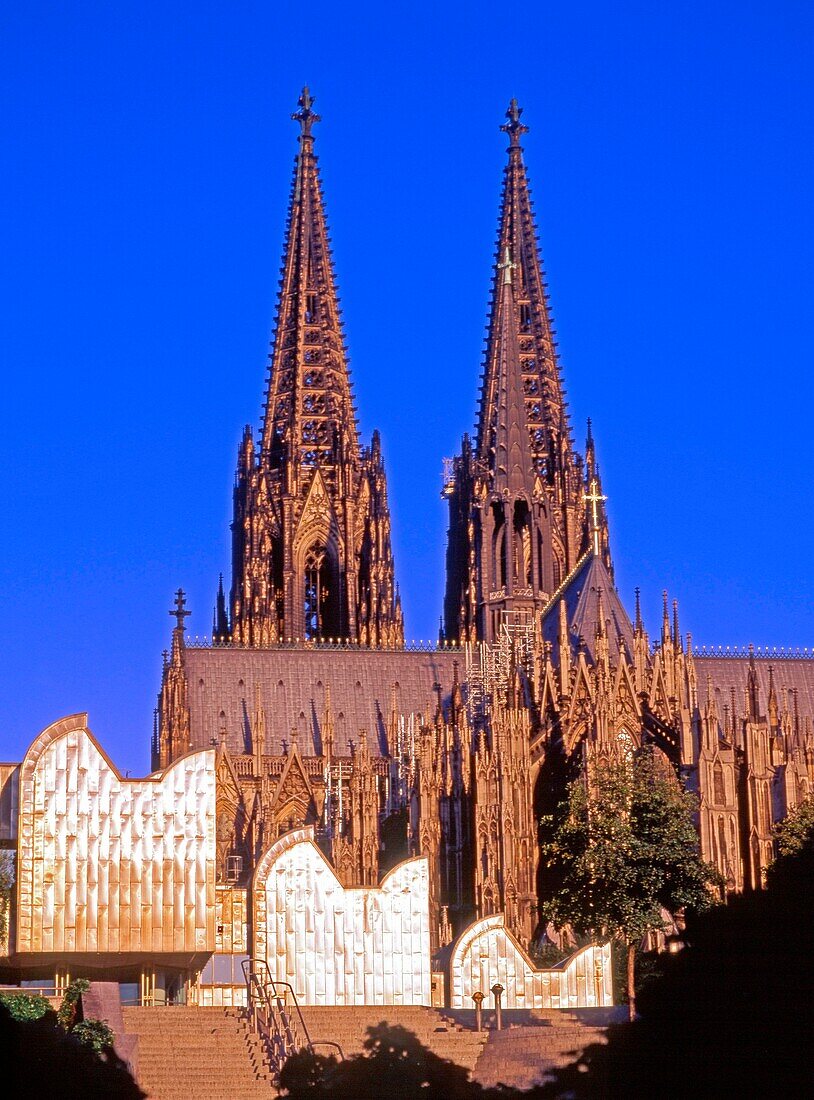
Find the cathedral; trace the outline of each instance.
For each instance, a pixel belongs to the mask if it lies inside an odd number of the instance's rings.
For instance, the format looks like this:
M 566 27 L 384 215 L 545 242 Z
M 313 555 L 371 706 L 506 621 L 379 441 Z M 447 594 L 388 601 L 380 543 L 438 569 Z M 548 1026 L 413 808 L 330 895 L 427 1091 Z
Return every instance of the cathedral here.
M 409 853 L 429 858 L 432 948 L 440 950 L 472 919 L 500 912 L 522 944 L 536 932 L 536 822 L 545 793 L 539 780 L 546 759 L 556 753 L 568 761 L 652 740 L 699 794 L 702 849 L 734 890 L 757 886 L 772 855 L 772 825 L 805 797 L 814 778 L 814 664 L 788 655 L 697 656 L 680 633 L 675 603 L 651 643 L 637 606 L 630 617 L 615 589 L 604 499 L 590 426 L 583 454 L 575 446 L 557 354 L 522 145 L 527 129 L 513 100 L 501 129 L 507 139 L 478 423 L 446 471 L 444 494 L 450 506 L 442 638 L 431 652 L 406 648 L 391 542 L 384 456 L 377 432 L 366 447 L 358 435 L 315 146 L 313 100 L 305 88 L 294 116 L 299 128 L 266 397 L 259 433 L 245 428 L 235 476 L 231 585 L 218 588 L 211 645 L 186 644 L 182 592 L 161 690 L 153 751 L 155 769 L 196 747 L 216 746 L 218 774 L 218 877 L 242 881 L 271 842 L 291 827 L 309 824 L 345 884 L 374 884 L 385 870 Z
M 319 117 L 306 87 L 292 117 L 299 129 L 265 399 L 258 430 L 246 426 L 238 451 L 233 496 L 231 579 L 217 586 L 211 639 L 192 643 L 185 635 L 186 599 L 179 588 L 156 712 L 152 749 L 153 785 L 177 775 L 176 796 L 153 810 L 208 850 L 185 879 L 184 855 L 163 854 L 164 873 L 187 898 L 183 914 L 165 899 L 150 927 L 106 950 L 127 953 L 120 965 L 143 969 L 164 957 L 163 981 L 175 966 L 200 1003 L 229 1003 L 223 991 L 241 986 L 234 961 L 264 948 L 271 958 L 285 955 L 286 895 L 307 911 L 314 897 L 297 893 L 301 874 L 328 874 L 336 897 L 367 897 L 360 920 L 367 931 L 371 905 L 387 917 L 386 886 L 407 875 L 426 903 L 409 965 L 421 972 L 420 991 L 388 996 L 429 997 L 428 975 L 453 990 L 474 988 L 465 955 L 499 927 L 531 986 L 535 971 L 526 952 L 540 934 L 537 820 L 564 791 L 555 778 L 577 773 L 589 760 L 655 744 L 697 796 L 701 854 L 718 867 L 728 893 L 758 888 L 773 853 L 772 827 L 808 795 L 814 782 L 814 660 L 791 652 L 695 652 L 665 594 L 662 623 L 651 639 L 636 602 L 630 614 L 615 587 L 605 498 L 590 427 L 580 452 L 569 417 L 522 147 L 527 128 L 513 99 L 501 129 L 507 141 L 477 425 L 445 468 L 443 495 L 450 509 L 441 636 L 435 645 L 406 645 L 391 536 L 385 458 L 379 433 L 363 442 L 357 426 L 314 134 Z M 108 783 L 100 751 L 78 715 L 41 733 L 22 765 L 1 766 L 0 840 L 20 846 L 15 957 L 18 975 L 41 957 L 60 967 L 71 950 L 67 931 L 53 938 L 27 897 L 47 896 L 49 880 L 24 866 L 25 844 L 36 861 L 36 809 L 27 821 L 26 798 L 38 799 L 37 760 L 66 736 L 80 759 Z M 197 911 L 192 881 L 203 883 L 215 915 Z M 271 868 L 290 885 L 273 895 Z M 304 996 L 338 997 L 316 987 Z

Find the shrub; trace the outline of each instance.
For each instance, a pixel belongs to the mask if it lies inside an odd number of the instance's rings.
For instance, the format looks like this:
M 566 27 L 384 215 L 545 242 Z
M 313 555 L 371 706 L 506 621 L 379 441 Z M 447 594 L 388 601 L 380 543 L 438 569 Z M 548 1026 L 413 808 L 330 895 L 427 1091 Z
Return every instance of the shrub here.
M 113 1046 L 115 1039 L 112 1029 L 103 1021 L 92 1019 L 87 1019 L 76 1024 L 70 1034 L 99 1054 Z
M 6 993 L 0 993 L 0 1002 L 7 1009 L 14 1020 L 21 1022 L 31 1021 L 39 1019 L 52 1010 L 51 1005 L 47 998 L 37 993 Z
M 83 993 L 87 992 L 91 983 L 86 979 L 76 979 L 69 984 L 57 1013 L 58 1023 L 67 1031 L 72 1031 L 77 1015 L 79 1002 Z

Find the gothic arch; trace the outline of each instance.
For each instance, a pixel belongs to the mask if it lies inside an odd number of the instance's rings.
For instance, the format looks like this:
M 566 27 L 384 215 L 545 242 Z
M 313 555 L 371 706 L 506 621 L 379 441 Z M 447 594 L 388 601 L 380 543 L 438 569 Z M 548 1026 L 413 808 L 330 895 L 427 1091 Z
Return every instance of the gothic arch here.
M 304 638 L 313 640 L 339 637 L 343 633 L 342 626 L 343 622 L 339 563 L 333 547 L 317 539 L 310 544 L 302 555 L 299 574 L 301 578 Z

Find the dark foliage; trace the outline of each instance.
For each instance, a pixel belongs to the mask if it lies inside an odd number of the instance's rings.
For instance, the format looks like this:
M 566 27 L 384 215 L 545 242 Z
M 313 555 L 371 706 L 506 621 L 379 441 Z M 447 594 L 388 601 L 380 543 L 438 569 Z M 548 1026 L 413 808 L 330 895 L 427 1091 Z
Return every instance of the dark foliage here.
M 333 1058 L 301 1052 L 287 1060 L 280 1077 L 280 1084 L 289 1100 L 441 1100 L 533 1100 L 540 1095 L 539 1090 L 521 1091 L 501 1086 L 494 1089 L 485 1089 L 470 1080 L 466 1069 L 440 1058 L 421 1044 L 414 1034 L 400 1026 L 383 1023 L 369 1029 L 365 1047 L 368 1056 L 359 1055 L 341 1062 Z
M 39 1019 L 52 1010 L 49 1000 L 40 994 L 19 992 L 2 992 L 0 996 L 0 1004 L 6 1008 L 14 1020 L 21 1021 L 29 1021 Z
M 25 1021 L 14 1020 L 5 1005 L 0 1005 L 0 1078 L 3 1096 L 31 1100 L 104 1100 L 115 1097 L 124 1100 L 139 1100 L 145 1096 L 135 1083 L 124 1065 L 111 1050 L 106 1050 L 101 1058 L 94 1050 L 63 1030 L 57 1021 L 55 1013 L 49 1012 L 38 1019 Z
M 776 861 L 769 873 L 767 890 L 732 899 L 728 904 L 692 917 L 687 928 L 688 949 L 665 960 L 665 971 L 642 991 L 638 1004 L 640 1019 L 611 1029 L 608 1046 L 594 1046 L 540 1093 L 549 1100 L 596 1098 L 665 1097 L 674 1100 L 736 1096 L 740 1098 L 800 1097 L 814 1094 L 814 1075 L 810 1054 L 814 1033 L 812 998 L 814 978 L 814 836 L 810 835 L 797 851 Z

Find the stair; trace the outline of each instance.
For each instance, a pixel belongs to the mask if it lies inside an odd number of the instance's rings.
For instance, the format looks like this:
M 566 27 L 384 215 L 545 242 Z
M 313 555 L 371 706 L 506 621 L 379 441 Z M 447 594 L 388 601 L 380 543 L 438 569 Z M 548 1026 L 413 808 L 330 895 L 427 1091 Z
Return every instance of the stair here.
M 304 1019 L 313 1043 L 323 1040 L 339 1043 L 346 1058 L 363 1052 L 363 1045 L 369 1027 L 385 1022 L 402 1027 L 416 1035 L 420 1042 L 438 1056 L 472 1071 L 482 1051 L 487 1036 L 461 1026 L 441 1011 L 422 1006 L 357 1006 L 341 1007 L 301 1006 Z M 316 1053 L 331 1054 L 330 1048 L 316 1046 Z
M 473 1078 L 485 1088 L 492 1088 L 501 1083 L 522 1090 L 551 1080 L 551 1072 L 572 1063 L 588 1045 L 606 1042 L 606 1027 L 617 1018 L 612 1011 L 588 1010 L 583 1014 L 559 1010 L 548 1012 L 524 1012 L 514 1021 L 509 1013 L 504 1014 L 504 1031 L 488 1031 L 488 1038 L 474 1069 Z
M 168 1007 L 123 1008 L 125 1031 L 138 1036 L 138 1083 L 152 1100 L 267 1100 L 278 1095 L 265 1059 L 262 1041 L 253 1034 L 237 1009 L 166 1006 Z

